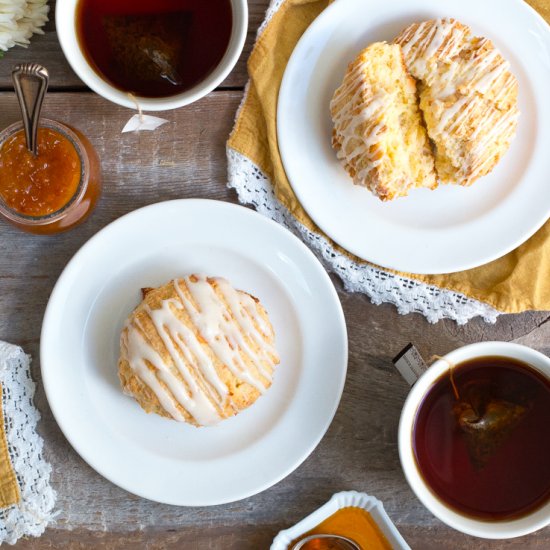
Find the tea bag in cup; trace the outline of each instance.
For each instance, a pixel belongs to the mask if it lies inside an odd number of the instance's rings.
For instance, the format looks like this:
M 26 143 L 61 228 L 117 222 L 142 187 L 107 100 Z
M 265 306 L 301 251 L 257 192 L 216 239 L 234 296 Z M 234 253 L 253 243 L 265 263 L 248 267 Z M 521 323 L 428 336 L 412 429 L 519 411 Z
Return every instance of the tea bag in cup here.
M 176 86 L 183 84 L 178 67 L 178 60 L 183 58 L 186 45 L 186 40 L 191 21 L 191 16 L 187 11 L 144 16 L 140 15 L 111 15 L 104 17 L 103 22 L 114 58 L 119 70 L 123 72 L 127 78 L 131 79 L 137 77 L 141 80 L 155 81 L 164 80 Z
M 460 394 L 455 393 L 457 399 L 453 409 L 456 419 L 458 429 L 462 432 L 471 462 L 476 470 L 484 468 L 494 453 L 506 440 L 523 418 L 527 410 L 525 405 L 512 402 L 499 395 L 491 385 L 480 380 L 461 388 Z

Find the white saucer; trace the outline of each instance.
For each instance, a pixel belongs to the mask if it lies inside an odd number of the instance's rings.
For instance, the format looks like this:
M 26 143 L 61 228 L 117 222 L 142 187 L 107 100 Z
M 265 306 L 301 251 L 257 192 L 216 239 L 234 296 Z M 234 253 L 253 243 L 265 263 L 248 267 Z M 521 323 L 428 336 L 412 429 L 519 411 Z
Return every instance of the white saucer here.
M 42 377 L 50 406 L 62 431 L 78 453 L 103 476 L 130 492 L 156 501 L 179 505 L 215 505 L 241 499 L 266 489 L 292 472 L 316 447 L 331 422 L 343 390 L 347 361 L 347 338 L 343 312 L 331 280 L 310 251 L 286 229 L 248 209 L 222 202 L 202 200 L 179 200 L 152 205 L 126 215 L 99 232 L 70 261 L 55 286 L 45 314 L 41 342 Z M 268 311 L 276 333 L 276 342 L 281 358 L 271 389 L 247 410 L 215 427 L 199 428 L 144 413 L 133 399 L 122 394 L 117 374 L 119 337 L 124 319 L 141 300 L 141 287 L 155 286 L 192 272 L 223 276 L 239 288 L 258 296 Z
M 286 173 L 299 200 L 316 224 L 332 239 L 355 255 L 379 265 L 407 272 L 433 274 L 460 271 L 486 263 L 503 255 L 521 244 L 543 225 L 550 215 L 550 28 L 536 12 L 521 0 L 338 0 L 328 7 L 306 31 L 292 54 L 281 85 L 278 104 L 278 143 Z M 490 38 L 509 61 L 520 86 L 519 103 L 521 115 L 517 134 L 511 147 L 492 173 L 476 182 L 472 187 L 443 186 L 434 191 L 414 189 L 408 197 L 384 203 L 364 188 L 355 186 L 336 158 L 331 146 L 332 124 L 329 109 L 330 99 L 342 80 L 347 64 L 369 43 L 381 40 L 391 41 L 409 23 L 445 16 L 455 18 L 471 26 L 476 34 Z

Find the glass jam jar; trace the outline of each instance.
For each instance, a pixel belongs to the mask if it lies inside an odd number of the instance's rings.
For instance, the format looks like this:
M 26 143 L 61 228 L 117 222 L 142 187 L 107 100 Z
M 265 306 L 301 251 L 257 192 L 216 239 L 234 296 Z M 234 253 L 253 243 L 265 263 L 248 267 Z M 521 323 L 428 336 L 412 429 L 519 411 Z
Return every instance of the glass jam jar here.
M 56 121 L 41 118 L 38 131 L 38 153 L 35 157 L 26 147 L 25 135 L 22 122 L 15 123 L 0 133 L 0 215 L 20 229 L 37 234 L 55 234 L 69 229 L 84 221 L 93 209 L 101 193 L 101 180 L 99 159 L 95 150 L 86 137 L 76 129 Z

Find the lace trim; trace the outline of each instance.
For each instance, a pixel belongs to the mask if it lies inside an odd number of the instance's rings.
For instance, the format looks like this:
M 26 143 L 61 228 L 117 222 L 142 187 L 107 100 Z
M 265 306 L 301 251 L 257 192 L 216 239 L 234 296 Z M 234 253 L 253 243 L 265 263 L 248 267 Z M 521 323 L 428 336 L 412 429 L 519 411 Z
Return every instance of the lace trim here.
M 56 495 L 49 482 L 51 467 L 43 458 L 43 439 L 37 434 L 36 429 L 40 414 L 33 404 L 35 385 L 30 373 L 30 358 L 21 348 L 0 341 L 0 381 L 2 385 L 2 395 L 6 436 L 10 457 L 19 485 L 21 497 L 19 504 L 0 510 L 0 543 L 14 544 L 22 536 L 40 536 L 54 516 L 52 512 L 55 503 Z
M 270 179 L 249 159 L 228 146 L 228 186 L 236 190 L 241 203 L 253 205 L 257 211 L 284 226 L 304 241 L 314 252 L 328 271 L 336 273 L 341 279 L 347 291 L 364 293 L 377 305 L 386 302 L 394 304 L 400 314 L 418 312 L 425 316 L 429 322 L 433 323 L 445 318 L 453 319 L 459 324 L 464 324 L 473 317 L 480 316 L 486 321 L 494 323 L 499 314 L 497 310 L 488 305 L 470 298 L 460 293 L 443 289 L 411 279 L 393 274 L 369 265 L 358 263 L 335 250 L 325 237 L 311 231 L 297 220 L 292 215 L 276 198 Z

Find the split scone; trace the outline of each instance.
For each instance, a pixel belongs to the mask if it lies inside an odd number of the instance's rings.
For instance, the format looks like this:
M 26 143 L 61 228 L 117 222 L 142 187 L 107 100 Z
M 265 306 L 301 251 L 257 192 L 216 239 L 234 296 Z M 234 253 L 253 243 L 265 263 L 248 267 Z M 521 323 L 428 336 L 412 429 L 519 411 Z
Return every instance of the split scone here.
M 274 332 L 266 311 L 257 298 L 234 288 L 225 279 L 198 275 L 191 275 L 181 279 L 176 279 L 158 288 L 148 289 L 142 302 L 128 318 L 122 331 L 118 370 L 123 392 L 134 397 L 145 411 L 198 426 L 212 425 L 247 408 L 270 387 L 275 366 L 280 362 L 274 346 Z
M 380 42 L 372 44 L 360 53 L 348 67 L 341 86 L 335 92 L 330 105 L 331 114 L 334 125 L 332 143 L 338 157 L 356 185 L 365 186 L 384 201 L 407 195 L 410 189 L 418 187 L 436 188 L 437 184 L 431 147 L 421 117 L 417 103 L 416 84 L 407 71 L 403 61 L 400 46 Z
M 473 36 L 468 27 L 453 19 L 441 19 L 416 23 L 408 27 L 396 38 L 395 43 L 401 46 L 407 68 L 419 84 L 420 105 L 429 135 L 435 147 L 435 165 L 440 182 L 467 186 L 491 171 L 509 147 L 516 132 L 519 113 L 517 105 L 518 82 L 509 69 L 509 64 L 496 49 L 490 40 Z

